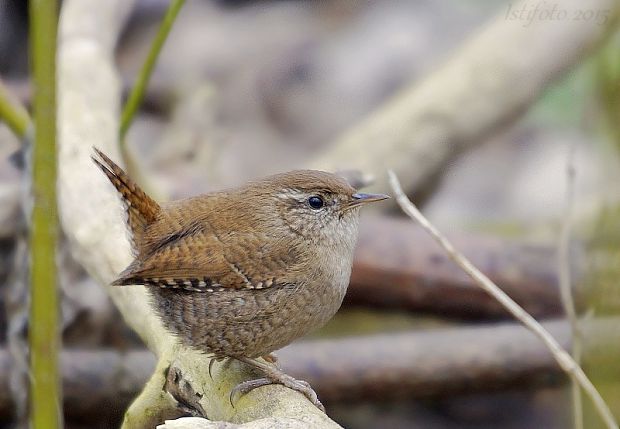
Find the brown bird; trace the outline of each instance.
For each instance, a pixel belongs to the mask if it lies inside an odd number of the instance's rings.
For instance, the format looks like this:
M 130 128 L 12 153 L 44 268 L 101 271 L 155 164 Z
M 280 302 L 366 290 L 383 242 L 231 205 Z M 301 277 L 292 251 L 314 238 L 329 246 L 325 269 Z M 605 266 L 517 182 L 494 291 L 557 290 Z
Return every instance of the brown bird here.
M 152 304 L 167 329 L 185 345 L 219 359 L 227 357 L 236 359 L 260 369 L 267 377 L 242 383 L 231 392 L 231 398 L 267 384 L 279 383 L 305 394 L 314 404 L 323 409 L 314 392 L 306 382 L 292 378 L 277 368 L 257 359 L 273 361 L 272 352 L 324 325 L 339 309 L 347 289 L 358 232 L 359 207 L 365 203 L 387 199 L 387 195 L 359 193 L 340 176 L 320 171 L 302 170 L 273 175 L 238 188 L 159 204 L 138 187 L 126 173 L 98 149 L 93 159 L 120 193 L 125 209 L 135 258 L 112 285 L 146 285 L 152 297 Z

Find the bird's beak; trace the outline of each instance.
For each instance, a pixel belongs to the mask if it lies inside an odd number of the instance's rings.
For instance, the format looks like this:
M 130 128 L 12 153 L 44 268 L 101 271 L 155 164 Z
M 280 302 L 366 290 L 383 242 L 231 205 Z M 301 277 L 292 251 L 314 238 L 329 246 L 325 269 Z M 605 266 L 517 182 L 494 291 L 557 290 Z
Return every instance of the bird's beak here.
M 352 200 L 348 207 L 355 207 L 364 204 L 372 202 L 380 201 L 391 198 L 390 196 L 383 194 L 374 194 L 360 193 L 356 193 L 352 195 Z
M 362 203 L 374 202 L 389 199 L 390 195 L 380 194 L 354 193 L 356 194 L 351 195 L 355 202 Z

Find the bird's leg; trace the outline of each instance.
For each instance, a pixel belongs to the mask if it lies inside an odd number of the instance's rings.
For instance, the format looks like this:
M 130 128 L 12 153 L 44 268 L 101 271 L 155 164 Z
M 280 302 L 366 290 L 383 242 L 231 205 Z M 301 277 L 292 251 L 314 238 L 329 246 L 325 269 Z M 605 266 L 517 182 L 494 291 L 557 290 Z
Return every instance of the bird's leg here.
M 277 366 L 278 359 L 277 355 L 273 352 L 269 353 L 269 354 L 262 356 L 262 359 L 269 363 L 274 364 Z
M 296 379 L 286 374 L 278 368 L 267 363 L 255 359 L 241 357 L 236 359 L 258 369 L 264 373 L 265 377 L 259 379 L 242 382 L 232 389 L 230 396 L 230 400 L 233 405 L 240 397 L 259 387 L 272 384 L 281 384 L 289 388 L 299 392 L 305 396 L 318 408 L 325 413 L 325 408 L 319 400 L 316 394 L 309 384 L 305 381 Z

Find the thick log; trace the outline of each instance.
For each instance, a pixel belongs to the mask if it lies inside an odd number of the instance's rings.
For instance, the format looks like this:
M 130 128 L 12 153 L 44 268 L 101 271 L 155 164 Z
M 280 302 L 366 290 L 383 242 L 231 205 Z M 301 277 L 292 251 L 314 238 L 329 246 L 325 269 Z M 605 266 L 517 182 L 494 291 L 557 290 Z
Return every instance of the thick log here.
M 425 312 L 451 317 L 470 319 L 509 318 L 508 313 L 491 297 L 475 285 L 469 277 L 451 261 L 442 249 L 416 225 L 408 220 L 384 217 L 363 219 L 346 303 Z M 450 239 L 471 261 L 532 315 L 536 317 L 550 317 L 562 314 L 556 269 L 554 247 L 480 236 L 451 235 Z M 577 285 L 581 270 L 580 265 L 582 252 L 576 246 L 572 254 L 573 279 Z M 576 300 L 578 308 L 582 300 L 577 293 Z
M 525 388 L 553 385 L 565 382 L 565 376 L 542 343 L 531 333 L 517 323 L 504 323 L 487 326 L 455 328 L 300 342 L 279 351 L 280 363 L 285 371 L 311 383 L 324 403 L 346 400 L 377 399 L 387 400 L 399 397 L 422 398 L 440 397 L 462 392 L 488 391 L 518 387 Z M 127 352 L 66 350 L 62 357 L 66 418 L 92 421 L 94 415 L 103 418 L 119 418 L 131 399 L 139 393 L 157 363 L 154 356 L 145 350 Z M 588 350 L 606 350 L 609 356 L 618 356 L 620 340 L 617 319 L 597 322 L 584 331 Z M 10 414 L 12 406 L 8 391 L 9 358 L 7 350 L 0 350 L 0 418 Z M 568 324 L 561 320 L 544 324 L 565 347 L 569 347 L 570 337 Z
M 427 398 L 449 395 L 462 392 L 486 391 L 512 387 L 534 387 L 563 382 L 565 377 L 547 350 L 535 336 L 518 324 L 509 323 L 492 326 L 456 328 L 347 338 L 339 340 L 310 341 L 296 344 L 282 350 L 279 355 L 283 367 L 290 373 L 311 383 L 324 402 L 367 399 L 390 399 L 406 397 Z M 560 321 L 548 325 L 565 346 L 570 342 L 568 326 Z

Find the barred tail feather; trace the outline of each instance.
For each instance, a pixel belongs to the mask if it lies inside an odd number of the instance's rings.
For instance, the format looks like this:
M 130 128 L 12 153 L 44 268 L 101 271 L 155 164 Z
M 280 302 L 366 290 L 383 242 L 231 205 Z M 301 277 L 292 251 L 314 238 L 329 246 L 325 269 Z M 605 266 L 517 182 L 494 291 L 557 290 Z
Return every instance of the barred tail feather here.
M 148 196 L 121 168 L 102 152 L 96 148 L 93 148 L 96 154 L 92 158 L 96 165 L 100 168 L 117 190 L 121 196 L 127 215 L 127 223 L 130 233 L 134 252 L 138 252 L 143 239 L 143 235 L 146 227 L 156 219 L 157 215 L 161 209 L 158 203 Z

